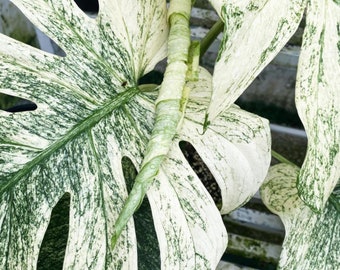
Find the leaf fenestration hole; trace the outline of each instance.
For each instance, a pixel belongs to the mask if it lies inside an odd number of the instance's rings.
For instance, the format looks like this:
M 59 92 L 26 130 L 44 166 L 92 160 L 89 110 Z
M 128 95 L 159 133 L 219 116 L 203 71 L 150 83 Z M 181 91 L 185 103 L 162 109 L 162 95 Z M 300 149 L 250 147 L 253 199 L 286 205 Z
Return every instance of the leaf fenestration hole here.
M 68 241 L 69 225 L 70 198 L 70 193 L 65 193 L 58 202 L 53 209 L 51 215 L 50 222 L 46 231 L 44 237 L 40 250 L 38 259 L 37 268 L 39 270 L 63 269 L 63 264 L 67 242 Z
M 137 241 L 138 259 L 138 269 L 151 269 L 156 270 L 161 269 L 160 254 L 160 250 L 154 225 L 153 218 L 150 205 L 147 197 L 145 197 L 139 209 L 135 213 L 133 217 L 135 225 Z M 137 171 L 133 163 L 129 157 L 124 156 L 121 161 L 122 165 L 123 173 L 125 179 L 128 192 L 130 192 L 133 186 L 135 179 L 137 175 Z
M 29 19 L 23 14 L 19 8 L 9 1 L 5 1 L 0 7 L 0 32 L 3 34 L 23 43 L 46 52 L 54 54 L 60 56 L 65 56 L 65 52 L 52 40 L 31 23 Z
M 49 37 L 44 33 L 37 28 L 36 29 L 36 33 L 39 45 L 38 47 L 43 51 L 49 53 L 56 55 L 56 56 L 65 57 L 66 55 L 65 51 L 52 39 Z
M 19 112 L 32 111 L 37 109 L 37 105 L 33 102 L 29 100 L 10 95 L 4 94 L 5 93 L 0 93 L 0 110 L 15 113 Z
M 222 204 L 222 200 L 221 191 L 219 186 L 211 172 L 200 156 L 196 150 L 193 145 L 186 141 L 181 141 L 179 144 L 181 150 L 183 154 L 194 171 L 205 187 L 213 199 L 217 207 L 220 207 Z
M 99 11 L 99 5 L 98 0 L 74 0 L 74 1 L 81 10 L 88 14 L 91 18 L 96 17 L 96 15 Z
M 139 86 L 141 84 L 155 84 L 159 85 L 161 84 L 163 80 L 164 74 L 158 71 L 154 70 L 150 72 L 141 77 L 138 82 Z
M 14 39 L 21 42 L 33 47 L 38 48 L 38 42 L 36 36 L 35 30 L 33 25 L 28 19 L 21 11 L 21 10 L 10 1 L 1 1 L 0 8 L 0 33 L 1 33 Z

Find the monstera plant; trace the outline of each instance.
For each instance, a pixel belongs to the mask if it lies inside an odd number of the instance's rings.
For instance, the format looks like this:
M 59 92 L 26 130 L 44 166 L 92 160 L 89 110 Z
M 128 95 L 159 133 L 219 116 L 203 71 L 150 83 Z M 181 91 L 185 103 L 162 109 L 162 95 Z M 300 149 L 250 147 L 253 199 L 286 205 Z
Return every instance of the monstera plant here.
M 34 111 L 15 113 L 0 111 L 0 269 L 35 269 L 41 245 L 53 208 L 64 194 L 70 194 L 69 231 L 63 269 L 215 269 L 227 245 L 227 234 L 220 215 L 235 209 L 249 200 L 260 187 L 266 177 L 271 157 L 269 121 L 245 111 L 233 104 L 237 98 L 286 43 L 298 26 L 307 5 L 307 0 L 210 1 L 225 24 L 223 39 L 213 75 L 199 65 L 199 43 L 190 41 L 190 13 L 193 0 L 172 0 L 168 7 L 165 0 L 99 0 L 99 13 L 94 19 L 81 11 L 73 0 L 12 0 L 25 15 L 64 50 L 65 57 L 49 54 L 0 35 L 0 92 L 5 95 L 28 99 L 38 106 Z M 339 2 L 334 0 L 317 1 L 309 0 L 307 10 L 307 21 L 297 83 L 298 105 L 310 142 L 306 161 L 295 182 L 297 170 L 287 176 L 288 184 L 273 183 L 277 176 L 268 175 L 263 194 L 280 207 L 269 207 L 278 213 L 290 197 L 299 199 L 293 224 L 284 247 L 287 251 L 298 245 L 308 246 L 302 256 L 313 266 L 313 259 L 307 254 L 315 247 L 312 236 L 305 241 L 294 241 L 306 227 L 298 226 L 300 219 L 313 215 L 315 222 L 309 226 L 313 231 L 319 220 L 316 215 L 321 215 L 335 226 L 339 213 L 339 197 L 331 194 L 339 178 L 339 81 L 340 49 Z M 180 150 L 180 141 L 191 143 L 209 168 L 221 190 L 222 203 L 219 209 Z M 162 85 L 140 84 L 138 80 L 166 56 L 168 63 Z M 293 251 L 282 256 L 283 266 L 289 256 L 290 269 L 296 268 L 300 260 Z M 339 231 L 324 226 L 323 238 L 332 237 L 339 240 Z M 335 257 L 330 266 L 338 263 L 338 249 L 329 244 L 325 253 Z M 152 215 L 134 214 L 138 208 L 147 213 L 150 207 Z M 137 175 L 128 174 L 124 160 Z M 287 189 L 277 190 L 281 184 Z M 307 212 L 301 216 L 298 209 Z

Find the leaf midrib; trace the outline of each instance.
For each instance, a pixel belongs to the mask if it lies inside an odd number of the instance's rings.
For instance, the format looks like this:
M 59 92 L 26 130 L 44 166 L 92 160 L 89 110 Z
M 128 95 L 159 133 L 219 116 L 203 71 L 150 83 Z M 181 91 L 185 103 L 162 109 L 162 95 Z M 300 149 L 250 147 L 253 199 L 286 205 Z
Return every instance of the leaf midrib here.
M 15 173 L 11 174 L 13 177 L 8 177 L 8 181 L 1 187 L 0 192 L 0 196 L 5 192 L 10 189 L 14 186 L 37 165 L 42 163 L 44 160 L 48 159 L 51 155 L 81 134 L 86 131 L 90 129 L 95 125 L 102 119 L 127 102 L 140 92 L 139 88 L 130 88 L 123 92 L 118 94 L 111 100 L 96 110 L 90 115 L 77 124 L 71 129 L 61 138 L 50 145 L 39 154 L 30 161 L 26 163 L 23 167 Z

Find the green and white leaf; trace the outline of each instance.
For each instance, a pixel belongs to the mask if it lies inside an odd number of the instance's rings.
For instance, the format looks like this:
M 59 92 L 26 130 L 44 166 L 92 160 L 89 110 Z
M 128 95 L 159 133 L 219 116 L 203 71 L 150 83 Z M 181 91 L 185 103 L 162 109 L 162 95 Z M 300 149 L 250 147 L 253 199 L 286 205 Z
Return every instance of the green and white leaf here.
M 223 38 L 214 70 L 213 87 L 213 92 L 210 105 L 207 114 L 208 114 L 207 123 L 212 121 L 222 112 L 231 106 L 262 70 L 277 54 L 297 29 L 305 8 L 306 0 L 286 0 L 282 1 L 272 0 L 249 1 L 225 0 L 209 0 L 212 4 L 225 24 Z
M 188 85 L 193 89 L 191 97 L 193 101 L 189 102 L 186 114 L 186 118 L 192 120 L 191 124 L 187 123 L 183 125 L 182 131 L 184 140 L 190 142 L 195 148 L 214 176 L 221 189 L 223 202 L 221 210 L 222 215 L 228 213 L 245 203 L 256 193 L 263 181 L 267 173 L 269 167 L 271 156 L 270 150 L 271 143 L 269 125 L 267 120 L 242 110 L 235 105 L 231 106 L 227 111 L 219 116 L 208 128 L 204 134 L 200 134 L 202 129 L 199 125 L 204 122 L 204 113 L 209 103 L 211 91 L 208 91 L 212 84 L 212 76 L 205 70 L 201 68 L 199 77 L 201 81 Z M 199 102 L 204 102 L 207 106 L 198 106 Z
M 296 104 L 299 115 L 304 125 L 308 138 L 308 145 L 307 154 L 299 176 L 298 185 L 299 194 L 304 201 L 313 209 L 317 211 L 322 210 L 336 184 L 340 179 L 340 65 L 340 3 L 330 0 L 323 1 L 311 0 L 308 5 L 306 23 L 301 52 L 299 60 L 296 88 Z
M 1 127 L 0 161 L 1 231 L 1 269 L 35 269 L 40 244 L 48 223 L 52 208 L 65 192 L 71 192 L 70 230 L 64 268 L 91 269 L 104 268 L 109 269 L 128 268 L 135 269 L 137 262 L 133 223 L 125 232 L 125 236 L 115 250 L 111 251 L 107 242 L 112 234 L 113 223 L 126 196 L 125 183 L 121 167 L 121 158 L 128 153 L 139 161 L 153 121 L 153 107 L 148 115 L 136 114 L 147 123 L 141 131 L 129 120 L 129 112 L 125 113 L 124 103 L 137 93 L 136 84 L 139 75 L 164 57 L 167 31 L 165 2 L 161 1 L 116 1 L 117 6 L 111 6 L 104 1 L 100 2 L 101 9 L 96 20 L 91 19 L 76 7 L 74 1 L 16 1 L 28 17 L 55 40 L 67 54 L 64 58 L 49 55 L 2 36 L 0 50 L 0 92 L 33 100 L 39 106 L 35 112 L 11 115 L 0 111 Z M 134 33 L 125 28 L 118 31 L 112 28 L 115 23 L 125 24 L 124 18 L 138 19 L 138 24 L 129 26 Z M 150 45 L 140 46 L 134 39 L 138 28 L 145 40 L 153 40 L 152 46 L 159 45 L 151 50 Z M 106 17 L 122 5 L 127 8 L 125 15 L 117 16 L 113 23 Z M 157 30 L 151 27 L 152 20 L 158 25 Z M 119 107 L 113 116 L 111 112 Z M 127 47 L 128 41 L 133 42 Z
M 321 213 L 315 213 L 300 199 L 296 185 L 296 180 L 299 174 L 299 168 L 288 164 L 279 164 L 270 168 L 268 175 L 261 189 L 261 197 L 268 208 L 274 213 L 278 214 L 284 223 L 286 234 L 283 245 L 283 249 L 280 257 L 278 269 L 304 269 L 313 270 L 340 269 L 340 210 L 339 206 L 340 200 L 340 192 L 335 192 L 331 195 L 334 202 L 328 201 L 324 209 Z
M 270 141 L 268 121 L 244 111 L 235 106 L 219 117 L 215 123 L 210 126 L 204 134 L 200 133 L 211 93 L 211 75 L 201 67 L 199 75 L 200 81 L 188 83 L 188 87 L 192 89 L 185 117 L 183 121 L 183 128 L 179 131 L 155 181 L 147 194 L 155 217 L 154 222 L 163 224 L 155 227 L 159 239 L 166 239 L 171 242 L 178 243 L 179 238 L 187 251 L 180 262 L 171 261 L 171 254 L 178 252 L 176 246 L 168 248 L 165 258 L 165 269 L 193 269 L 199 265 L 206 269 L 214 269 L 226 246 L 227 237 L 214 203 L 194 171 L 189 165 L 180 150 L 179 143 L 184 140 L 189 142 L 193 145 L 216 179 L 222 191 L 222 203 L 221 210 L 222 214 L 229 212 L 248 201 L 260 187 L 267 172 L 270 161 Z M 177 239 L 172 235 L 177 225 L 179 234 Z M 200 254 L 204 253 L 200 251 L 204 242 L 205 258 Z M 187 235 L 185 229 L 188 225 L 190 229 Z M 180 221 L 186 219 L 182 226 Z M 178 201 L 173 199 L 178 197 Z
M 31 100 L 38 105 L 35 111 L 11 114 L 0 110 L 0 269 L 35 269 L 42 240 L 49 221 L 52 209 L 66 191 L 71 194 L 69 235 L 63 269 L 136 269 L 138 247 L 133 220 L 131 220 L 119 239 L 113 251 L 110 247 L 113 226 L 127 196 L 127 184 L 123 174 L 122 159 L 127 156 L 138 170 L 154 123 L 154 94 L 141 92 L 137 85 L 138 78 L 164 57 L 167 30 L 165 1 L 144 0 L 140 1 L 99 1 L 100 9 L 97 19 L 88 18 L 71 0 L 29 1 L 14 1 L 35 24 L 53 38 L 66 53 L 65 57 L 54 56 L 15 41 L 5 36 L 0 35 L 0 92 Z M 223 202 L 222 211 L 227 212 L 245 202 L 258 188 L 264 178 L 270 159 L 269 127 L 267 121 L 234 107 L 222 115 L 209 127 L 204 135 L 200 134 L 211 91 L 211 76 L 201 70 L 201 82 L 194 84 L 187 115 L 172 148 L 162 167 L 159 175 L 147 194 L 151 207 L 160 250 L 161 269 L 214 269 L 227 246 L 227 236 L 220 214 L 206 190 L 179 150 L 178 141 L 185 140 L 191 142 L 210 168 L 222 189 Z M 153 263 L 154 254 L 149 257 L 138 258 Z

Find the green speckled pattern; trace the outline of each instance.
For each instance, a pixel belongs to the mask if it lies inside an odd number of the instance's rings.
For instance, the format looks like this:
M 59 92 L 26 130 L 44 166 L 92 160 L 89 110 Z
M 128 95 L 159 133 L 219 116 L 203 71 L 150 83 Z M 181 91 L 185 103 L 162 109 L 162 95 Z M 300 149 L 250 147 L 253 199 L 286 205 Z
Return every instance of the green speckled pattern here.
M 268 208 L 273 212 L 279 215 L 283 222 L 286 230 L 286 234 L 280 259 L 278 269 L 288 269 L 297 270 L 301 269 L 316 270 L 327 270 L 340 269 L 340 216 L 339 209 L 336 209 L 332 203 L 327 202 L 323 211 L 318 214 L 314 212 L 299 198 L 296 183 L 297 176 L 299 175 L 299 168 L 288 164 L 279 164 L 270 168 L 269 172 L 264 184 L 261 188 L 261 197 Z M 333 193 L 333 200 L 340 201 L 339 193 Z
M 212 122 L 220 113 L 229 108 L 263 69 L 277 54 L 295 32 L 302 18 L 306 3 L 306 0 L 286 0 L 282 1 L 272 0 L 263 0 L 257 1 L 249 0 L 245 1 L 231 0 L 209 0 L 216 10 L 225 24 L 222 43 L 214 70 L 213 83 L 213 92 L 210 105 L 207 112 L 208 116 L 208 121 Z
M 298 185 L 299 195 L 310 207 L 316 211 L 321 211 L 325 205 L 331 192 L 340 180 L 340 6 L 331 0 L 322 1 L 314 0 L 308 4 L 306 23 L 298 69 L 296 88 L 296 104 L 299 115 L 304 125 L 308 138 L 308 147 L 306 157 L 299 176 Z

